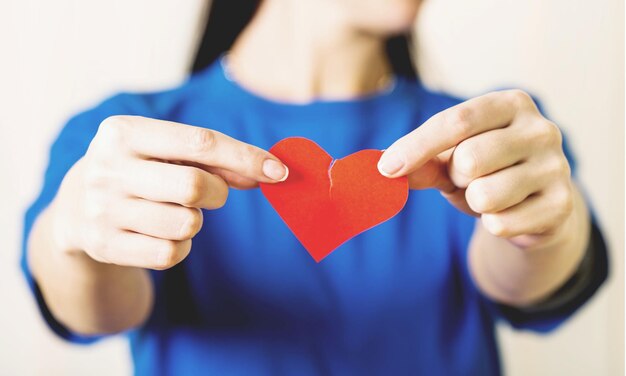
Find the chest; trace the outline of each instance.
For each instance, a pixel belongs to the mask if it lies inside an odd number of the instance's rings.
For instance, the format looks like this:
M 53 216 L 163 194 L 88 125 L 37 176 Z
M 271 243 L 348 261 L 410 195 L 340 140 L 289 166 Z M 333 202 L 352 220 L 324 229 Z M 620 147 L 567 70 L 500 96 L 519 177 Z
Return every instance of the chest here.
M 449 288 L 449 282 L 461 263 L 458 237 L 445 209 L 445 204 L 436 192 L 412 192 L 404 210 L 394 218 L 352 239 L 341 246 L 320 263 L 316 263 L 301 245 L 258 190 L 246 191 L 232 191 L 226 206 L 216 211 L 206 211 L 203 230 L 195 237 L 191 254 L 186 262 L 192 289 L 200 304 L 211 310 L 225 296 L 252 311 L 260 309 L 297 316 L 306 313 L 316 312 L 322 315 L 329 310 L 353 316 L 355 309 L 361 314 L 395 307 L 401 309 L 438 299 Z
M 413 310 L 450 292 L 451 276 L 464 267 L 463 254 L 465 250 L 468 221 L 459 220 L 437 191 L 412 191 L 404 209 L 392 219 L 346 242 L 320 263 L 316 263 L 282 221 L 258 189 L 245 191 L 231 190 L 226 206 L 218 210 L 204 212 L 204 226 L 193 242 L 192 252 L 184 264 L 193 296 L 207 317 L 217 309 L 235 312 L 254 312 L 255 321 L 274 321 L 278 318 L 327 317 L 374 317 L 384 309 Z M 408 109 L 390 116 L 361 112 L 339 119 L 328 116 L 298 116 L 297 121 L 281 116 L 261 116 L 252 110 L 222 114 L 229 119 L 220 121 L 204 118 L 192 123 L 208 126 L 238 139 L 267 149 L 283 138 L 294 136 L 308 137 L 318 143 L 336 159 L 359 150 L 369 148 L 382 149 L 412 130 L 422 121 L 418 112 Z

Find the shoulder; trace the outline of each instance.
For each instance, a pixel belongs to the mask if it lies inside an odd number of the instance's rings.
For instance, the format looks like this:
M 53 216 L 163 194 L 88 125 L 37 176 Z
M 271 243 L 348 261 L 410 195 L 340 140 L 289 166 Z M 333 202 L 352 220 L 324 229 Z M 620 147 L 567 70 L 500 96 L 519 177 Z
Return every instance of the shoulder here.
M 199 102 L 205 101 L 211 98 L 219 98 L 220 87 L 221 83 L 215 64 L 206 69 L 189 77 L 182 84 L 160 90 L 150 91 L 122 91 L 109 97 L 79 113 L 75 118 L 105 119 L 107 117 L 115 115 L 129 115 L 149 117 L 166 120 L 173 120 L 190 105 L 195 105 Z

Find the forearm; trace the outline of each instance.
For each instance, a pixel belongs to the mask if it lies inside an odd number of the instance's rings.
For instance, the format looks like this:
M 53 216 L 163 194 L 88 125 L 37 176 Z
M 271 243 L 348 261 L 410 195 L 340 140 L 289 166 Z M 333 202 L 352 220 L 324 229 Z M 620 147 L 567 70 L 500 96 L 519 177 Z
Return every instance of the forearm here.
M 54 203 L 43 212 L 34 226 L 29 240 L 28 263 L 34 277 L 51 312 L 57 320 L 76 333 L 88 335 L 119 332 L 140 325 L 148 316 L 152 306 L 153 296 L 153 288 L 148 272 L 144 269 L 125 267 L 97 262 L 82 252 L 67 252 L 59 247 L 54 235 L 55 221 L 61 220 L 54 215 Z
M 557 233 L 532 248 L 521 249 L 505 239 L 490 234 L 478 221 L 469 249 L 469 264 L 472 275 L 479 289 L 488 297 L 501 303 L 521 307 L 530 305 L 548 296 L 557 289 L 573 275 L 582 259 L 589 240 L 590 220 L 587 207 L 579 191 L 574 187 L 574 208 Z

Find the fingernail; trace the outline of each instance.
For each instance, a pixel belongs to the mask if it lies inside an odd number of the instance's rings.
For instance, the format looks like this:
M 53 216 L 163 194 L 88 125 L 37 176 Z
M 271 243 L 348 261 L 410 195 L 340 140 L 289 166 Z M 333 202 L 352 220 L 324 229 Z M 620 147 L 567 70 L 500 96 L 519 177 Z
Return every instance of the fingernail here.
M 271 159 L 266 159 L 263 164 L 262 169 L 265 176 L 273 180 L 280 182 L 284 181 L 287 179 L 289 172 L 288 167 L 279 162 Z
M 383 155 L 378 164 L 378 169 L 381 174 L 385 176 L 389 177 L 401 170 L 404 166 L 404 161 L 398 157 L 392 154 L 388 155 Z

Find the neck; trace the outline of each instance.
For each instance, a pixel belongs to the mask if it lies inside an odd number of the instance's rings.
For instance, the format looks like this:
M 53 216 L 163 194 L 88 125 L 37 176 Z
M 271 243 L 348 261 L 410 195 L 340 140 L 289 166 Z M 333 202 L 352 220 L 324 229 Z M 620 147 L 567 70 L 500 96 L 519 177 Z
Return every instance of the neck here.
M 238 83 L 254 92 L 269 98 L 290 102 L 309 102 L 313 100 L 343 100 L 374 93 L 381 90 L 390 84 L 391 72 L 384 48 L 384 38 L 358 32 L 345 26 L 346 22 L 333 14 L 340 14 L 331 10 L 332 2 L 286 1 L 264 0 L 255 17 L 238 38 L 229 54 L 228 62 L 230 72 Z

